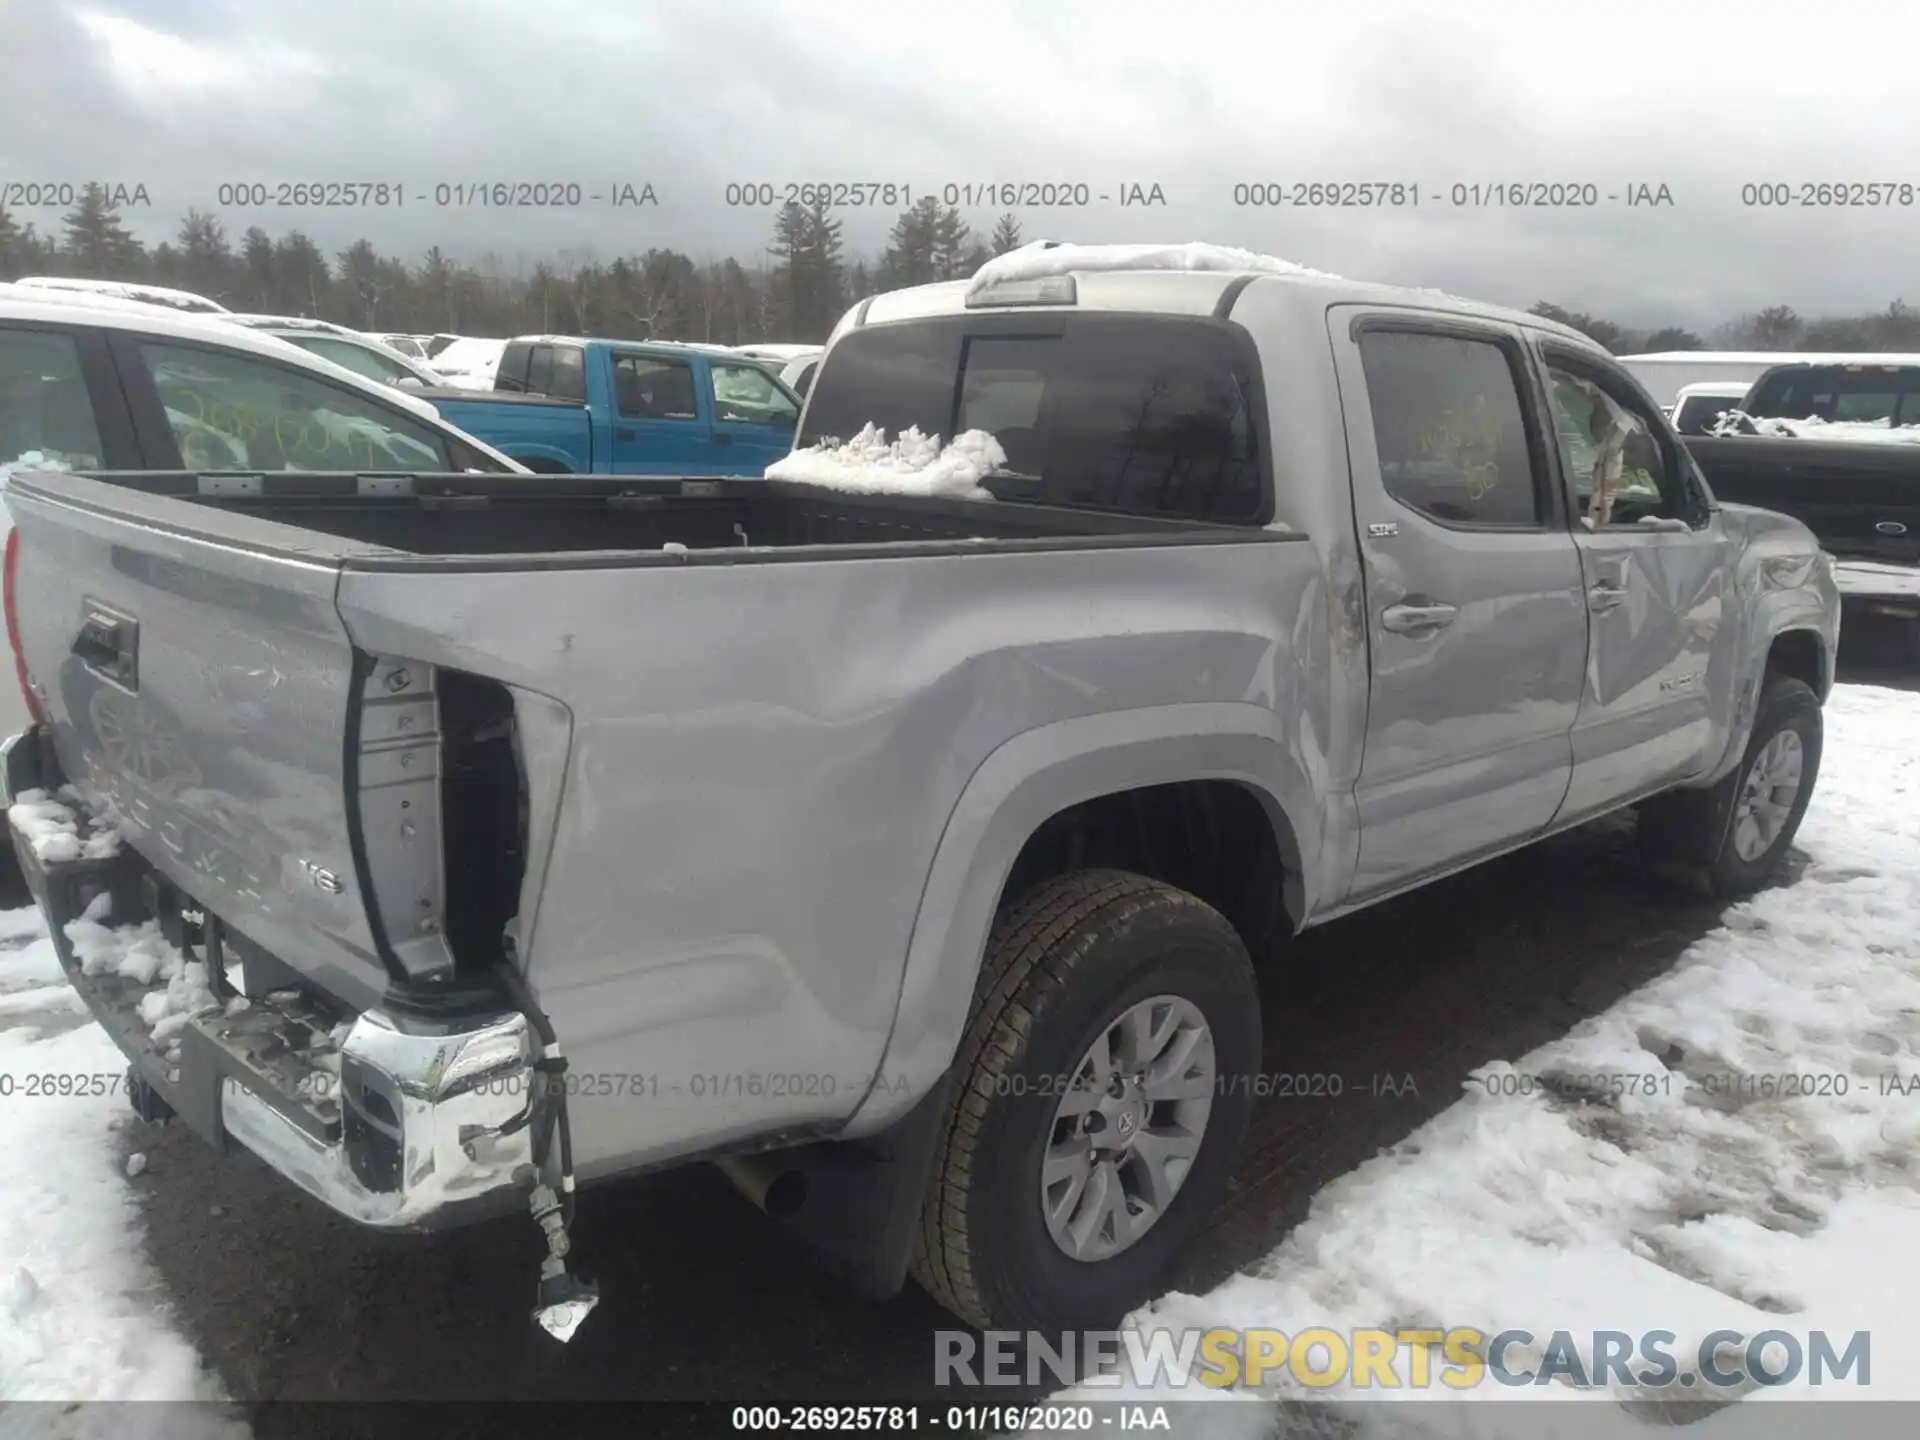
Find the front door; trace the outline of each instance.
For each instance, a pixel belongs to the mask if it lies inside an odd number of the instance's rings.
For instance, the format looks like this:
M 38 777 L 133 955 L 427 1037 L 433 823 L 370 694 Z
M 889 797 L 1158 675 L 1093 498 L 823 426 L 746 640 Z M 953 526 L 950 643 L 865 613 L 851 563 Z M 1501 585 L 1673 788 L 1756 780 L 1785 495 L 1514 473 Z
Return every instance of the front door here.
M 1573 731 L 1574 771 L 1564 818 L 1578 818 L 1619 805 L 1697 772 L 1707 763 L 1714 734 L 1710 695 L 1734 693 L 1733 676 L 1709 672 L 1732 661 L 1730 650 L 1715 642 L 1738 597 L 1730 591 L 1729 540 L 1693 479 L 1692 462 L 1652 405 L 1617 367 L 1568 346 L 1542 346 L 1555 425 L 1556 444 L 1584 573 L 1591 635 L 1579 714 Z
M 712 473 L 709 419 L 702 408 L 694 365 L 687 359 L 644 352 L 615 350 L 611 355 L 615 408 L 610 449 L 612 473 L 646 475 L 695 475 Z
M 1571 732 L 1580 701 L 1588 624 L 1580 561 L 1551 481 L 1546 421 L 1518 332 L 1498 325 L 1439 322 L 1416 313 L 1337 307 L 1332 314 L 1368 612 L 1371 681 L 1365 746 L 1357 793 L 1361 845 L 1350 900 L 1385 892 L 1518 843 L 1548 826 L 1561 806 L 1572 770 Z
M 764 370 L 754 365 L 709 362 L 715 462 L 721 473 L 761 478 L 767 466 L 791 452 L 800 408 L 779 383 Z

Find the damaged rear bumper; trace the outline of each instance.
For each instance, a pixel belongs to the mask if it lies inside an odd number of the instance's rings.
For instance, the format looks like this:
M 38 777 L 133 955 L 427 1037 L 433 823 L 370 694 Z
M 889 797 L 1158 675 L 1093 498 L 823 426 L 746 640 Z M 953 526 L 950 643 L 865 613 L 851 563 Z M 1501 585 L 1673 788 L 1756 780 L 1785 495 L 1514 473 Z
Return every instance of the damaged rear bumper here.
M 237 1144 L 338 1212 L 368 1226 L 404 1230 L 438 1229 L 525 1207 L 533 1186 L 537 1042 L 524 1015 L 508 1010 L 449 1021 L 334 1012 L 322 996 L 286 988 L 175 1019 L 159 1039 L 141 1005 L 156 989 L 112 970 L 89 974 L 68 927 L 109 895 L 103 923 L 118 929 L 156 920 L 152 871 L 124 842 L 41 847 L 10 812 L 8 827 L 13 847 L 68 979 L 155 1097 L 192 1129 L 223 1150 Z M 34 728 L 0 745 L 8 806 L 36 790 L 53 797 L 61 783 L 43 733 Z M 60 794 L 84 838 L 93 825 L 78 799 Z

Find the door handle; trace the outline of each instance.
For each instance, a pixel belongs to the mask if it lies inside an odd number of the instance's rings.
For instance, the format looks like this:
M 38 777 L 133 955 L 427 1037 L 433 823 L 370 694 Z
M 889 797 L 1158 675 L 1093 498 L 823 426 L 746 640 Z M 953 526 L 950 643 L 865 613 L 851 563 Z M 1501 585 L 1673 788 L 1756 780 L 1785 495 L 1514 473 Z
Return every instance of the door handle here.
M 1609 582 L 1602 582 L 1591 587 L 1588 592 L 1590 609 L 1596 612 L 1610 610 L 1623 602 L 1627 593 L 1625 587 Z
M 1409 634 L 1442 629 L 1451 624 L 1457 615 L 1457 606 L 1441 603 L 1397 604 L 1386 608 L 1380 616 L 1382 628 L 1395 633 Z
M 71 653 L 89 669 L 130 690 L 137 689 L 139 628 L 137 621 L 89 606 L 81 627 L 71 646 Z
M 630 441 L 635 438 L 635 432 L 632 428 L 624 427 L 617 427 L 614 432 L 614 436 L 616 440 Z
M 712 443 L 716 445 L 730 445 L 732 442 L 732 437 L 725 433 L 716 431 L 711 435 Z

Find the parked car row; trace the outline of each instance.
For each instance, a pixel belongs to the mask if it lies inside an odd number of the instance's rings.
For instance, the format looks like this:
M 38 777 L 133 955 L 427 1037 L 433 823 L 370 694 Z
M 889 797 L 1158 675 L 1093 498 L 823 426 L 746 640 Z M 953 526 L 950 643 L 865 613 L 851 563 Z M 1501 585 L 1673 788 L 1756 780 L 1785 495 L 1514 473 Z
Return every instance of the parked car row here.
M 423 1230 L 517 1209 L 545 1236 L 538 1317 L 566 1339 L 597 1298 L 568 1268 L 575 1183 L 711 1160 L 792 1235 L 869 1295 L 894 1294 L 910 1276 L 969 1325 L 1047 1331 L 1111 1325 L 1154 1290 L 1228 1188 L 1262 1067 L 1258 964 L 1282 957 L 1296 933 L 1628 806 L 1650 859 L 1726 896 L 1764 885 L 1791 845 L 1817 778 L 1840 616 L 1830 564 L 1805 524 L 1718 497 L 1654 400 L 1591 339 L 1538 316 L 1206 250 L 1035 246 L 992 261 L 976 279 L 877 295 L 840 322 L 803 407 L 754 360 L 698 348 L 540 335 L 503 344 L 491 394 L 407 396 L 256 333 L 244 362 L 186 317 L 158 336 L 113 317 L 11 319 L 47 443 L 89 465 L 13 476 L 7 618 L 31 725 L 0 749 L 8 796 L 66 797 L 14 811 L 13 843 L 73 985 L 128 1057 L 139 1111 L 239 1147 L 358 1223 Z M 699 461 L 918 430 L 976 458 L 984 500 L 933 496 L 900 451 L 846 488 L 724 476 Z M 64 926 L 108 894 L 117 923 L 151 918 L 205 966 L 209 997 L 156 1027 L 140 986 L 78 965 Z M 285 447 L 361 432 L 391 476 Z M 517 447 L 618 475 L 526 475 L 505 461 Z M 248 446 L 246 484 L 221 471 L 204 430 Z

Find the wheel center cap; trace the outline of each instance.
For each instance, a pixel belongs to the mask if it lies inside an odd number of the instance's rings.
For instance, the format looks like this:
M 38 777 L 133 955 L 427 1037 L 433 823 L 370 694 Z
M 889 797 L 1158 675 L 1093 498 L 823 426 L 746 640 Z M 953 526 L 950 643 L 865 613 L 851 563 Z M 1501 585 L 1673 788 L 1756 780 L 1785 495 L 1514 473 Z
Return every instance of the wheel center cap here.
M 1118 1134 L 1124 1139 L 1131 1139 L 1139 1127 L 1139 1116 L 1134 1110 L 1128 1109 L 1117 1117 L 1116 1127 Z

